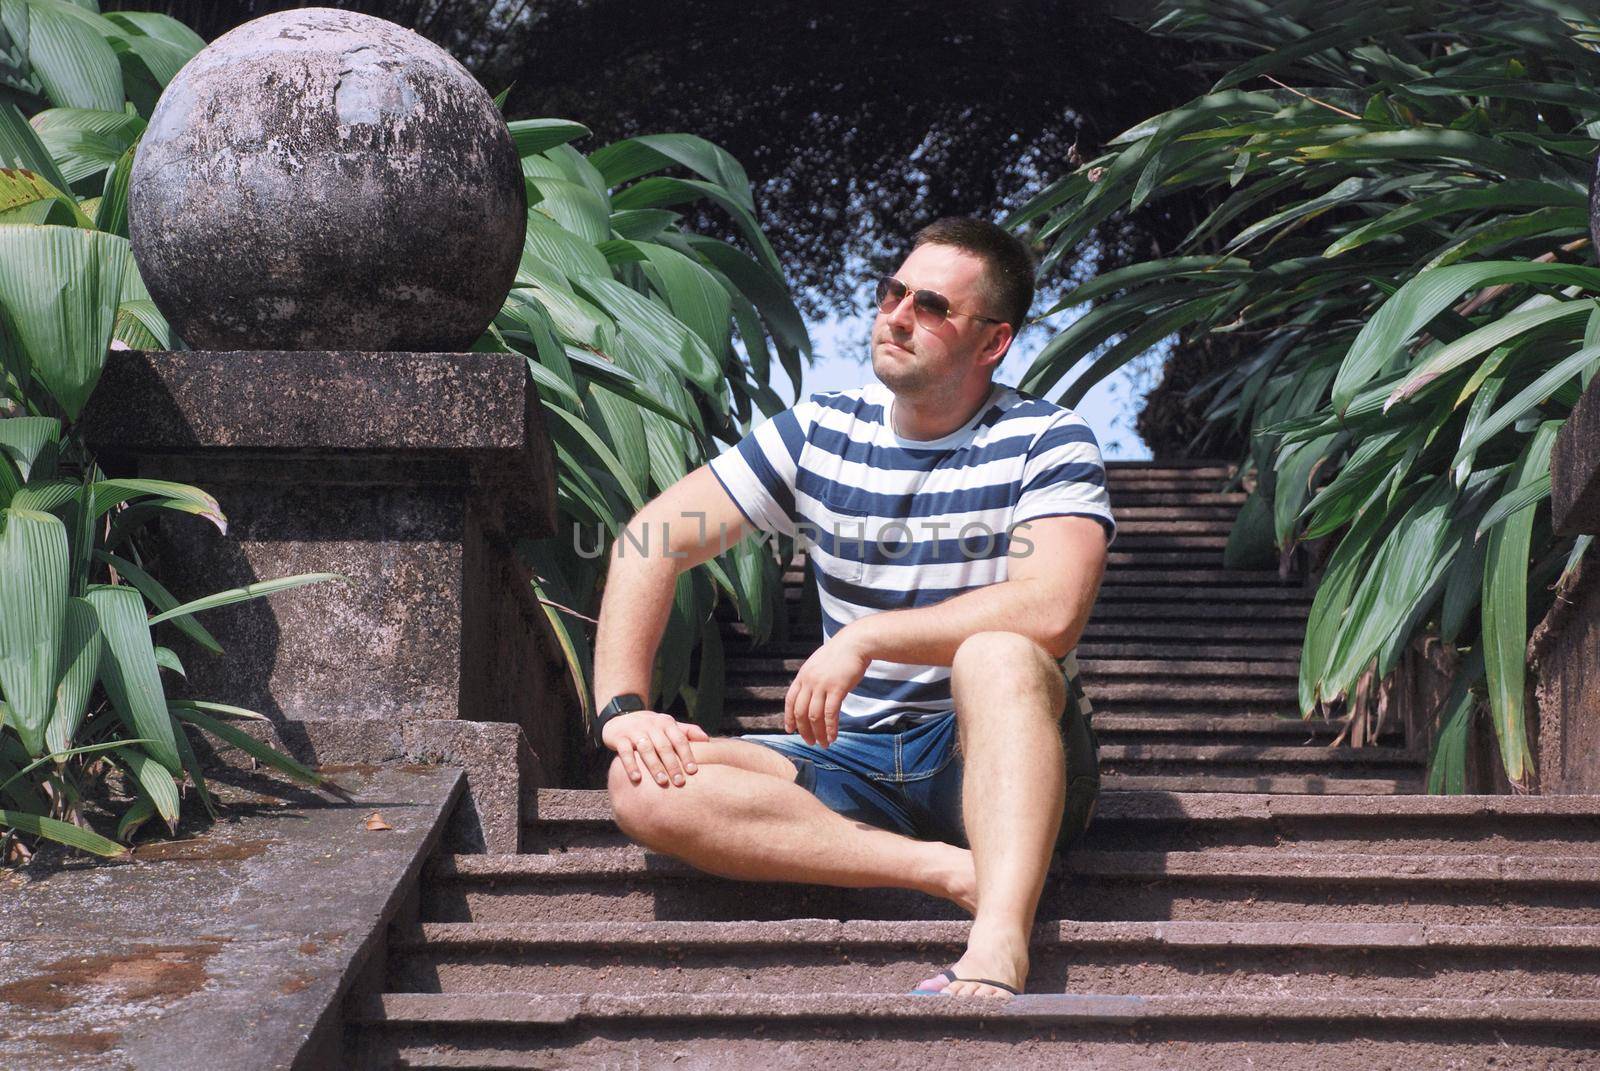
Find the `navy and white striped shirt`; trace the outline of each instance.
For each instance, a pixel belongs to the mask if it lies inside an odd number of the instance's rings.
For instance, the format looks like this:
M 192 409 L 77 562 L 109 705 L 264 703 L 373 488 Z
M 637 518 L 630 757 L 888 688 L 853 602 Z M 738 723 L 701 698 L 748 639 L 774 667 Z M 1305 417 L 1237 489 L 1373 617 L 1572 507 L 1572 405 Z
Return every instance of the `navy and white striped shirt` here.
M 708 465 L 749 521 L 760 530 L 795 537 L 809 550 L 819 588 L 825 641 L 851 621 L 878 611 L 927 606 L 1006 579 L 1011 544 L 1027 553 L 1025 521 L 1060 515 L 1089 515 L 1104 524 L 1108 547 L 1116 534 L 1098 441 L 1087 423 L 1074 411 L 998 382 L 968 424 L 936 440 L 905 439 L 893 432 L 889 414 L 895 395 L 877 380 L 858 389 L 817 393 L 765 421 Z M 847 731 L 898 731 L 953 711 L 949 668 L 874 660 L 840 708 L 839 729 Z M 1059 661 L 1084 710 L 1074 650 Z

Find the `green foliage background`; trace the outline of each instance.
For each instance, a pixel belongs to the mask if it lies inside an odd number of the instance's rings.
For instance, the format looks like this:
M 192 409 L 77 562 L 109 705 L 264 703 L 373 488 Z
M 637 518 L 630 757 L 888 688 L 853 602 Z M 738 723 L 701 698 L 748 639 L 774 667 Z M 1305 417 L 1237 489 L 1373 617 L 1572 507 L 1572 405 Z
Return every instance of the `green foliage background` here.
M 1324 535 L 1338 541 L 1312 607 L 1299 675 L 1302 713 L 1341 709 L 1363 679 L 1387 677 L 1416 638 L 1435 634 L 1457 650 L 1461 666 L 1435 742 L 1428 784 L 1438 792 L 1464 789 L 1467 733 L 1479 708 L 1488 709 L 1504 772 L 1513 785 L 1532 785 L 1525 651 L 1530 632 L 1591 540 L 1555 537 L 1549 524 L 1549 456 L 1555 434 L 1600 363 L 1600 276 L 1589 235 L 1588 187 L 1600 135 L 1600 23 L 1592 9 L 1562 0 L 1265 2 L 1255 0 L 1162 0 L 1150 27 L 1243 59 L 1214 70 L 1209 92 L 1123 132 L 1104 152 L 1056 183 L 1008 221 L 1050 244 L 1047 265 L 1068 256 L 1103 221 L 1168 197 L 1205 195 L 1216 205 L 1171 254 L 1102 275 L 1066 294 L 1060 308 L 1093 301 L 1093 309 L 1052 340 L 1020 383 L 1022 390 L 1050 391 L 1085 357 L 1090 364 L 1059 396 L 1072 406 L 1097 382 L 1167 335 L 1228 337 L 1247 357 L 1195 390 L 1208 420 L 1248 430 L 1250 453 L 1243 468 L 1258 480 L 1229 543 L 1235 564 Z

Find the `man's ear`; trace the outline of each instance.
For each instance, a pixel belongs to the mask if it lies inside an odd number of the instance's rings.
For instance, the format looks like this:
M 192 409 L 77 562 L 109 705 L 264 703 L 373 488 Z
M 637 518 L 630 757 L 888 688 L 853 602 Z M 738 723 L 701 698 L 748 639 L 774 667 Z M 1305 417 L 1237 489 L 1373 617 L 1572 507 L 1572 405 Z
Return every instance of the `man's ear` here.
M 985 359 L 994 354 L 996 367 L 1002 361 L 1014 337 L 1013 329 L 1009 323 L 993 325 L 994 335 L 985 346 L 982 354 Z

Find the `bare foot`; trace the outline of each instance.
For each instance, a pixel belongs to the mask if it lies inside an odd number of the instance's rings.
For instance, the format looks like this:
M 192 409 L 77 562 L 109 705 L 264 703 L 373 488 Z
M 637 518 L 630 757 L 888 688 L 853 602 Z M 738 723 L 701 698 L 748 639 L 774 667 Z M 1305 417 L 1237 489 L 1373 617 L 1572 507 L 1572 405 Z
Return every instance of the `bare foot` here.
M 952 901 L 975 917 L 977 908 L 977 887 L 974 861 L 970 850 L 942 842 L 929 842 L 934 851 L 930 869 L 930 878 L 925 891 Z
M 1013 994 L 997 987 L 976 982 L 970 979 L 984 978 L 1006 983 L 1021 992 L 1024 988 L 1029 968 L 1029 959 L 1026 940 L 999 938 L 986 941 L 975 934 L 966 952 L 952 967 L 951 973 L 964 981 L 946 983 L 941 991 L 951 995 L 1009 999 Z M 919 983 L 918 988 L 938 988 L 943 979 L 931 977 Z

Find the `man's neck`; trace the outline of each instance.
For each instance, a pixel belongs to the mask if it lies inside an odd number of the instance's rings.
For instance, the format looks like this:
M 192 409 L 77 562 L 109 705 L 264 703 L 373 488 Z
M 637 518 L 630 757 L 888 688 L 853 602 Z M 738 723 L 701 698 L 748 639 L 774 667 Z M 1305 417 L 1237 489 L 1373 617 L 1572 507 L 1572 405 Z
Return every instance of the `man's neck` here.
M 928 406 L 928 412 L 919 413 L 913 404 L 896 394 L 889 410 L 891 430 L 897 437 L 914 441 L 933 440 L 941 438 L 964 426 L 986 404 L 993 392 L 992 381 L 977 400 L 955 411 L 936 402 Z

